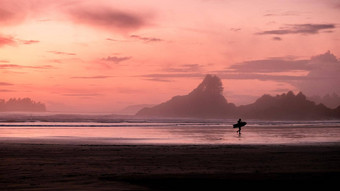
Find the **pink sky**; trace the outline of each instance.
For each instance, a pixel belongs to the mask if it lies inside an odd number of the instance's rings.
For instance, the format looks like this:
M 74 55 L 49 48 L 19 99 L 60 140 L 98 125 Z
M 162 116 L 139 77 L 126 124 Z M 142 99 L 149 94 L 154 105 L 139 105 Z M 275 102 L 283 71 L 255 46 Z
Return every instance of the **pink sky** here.
M 323 95 L 327 93 L 340 93 L 340 58 L 340 2 L 335 0 L 276 0 L 188 0 L 184 1 L 162 0 L 128 0 L 122 1 L 96 0 L 0 0 L 0 98 L 4 99 L 26 97 L 45 103 L 49 111 L 90 112 L 116 112 L 127 106 L 137 104 L 156 104 L 167 100 L 176 95 L 185 95 L 197 86 L 206 74 L 215 74 L 222 78 L 224 85 L 224 94 L 228 101 L 238 105 L 251 103 L 264 93 L 277 94 L 292 90 L 296 92 L 301 91 L 308 95 Z

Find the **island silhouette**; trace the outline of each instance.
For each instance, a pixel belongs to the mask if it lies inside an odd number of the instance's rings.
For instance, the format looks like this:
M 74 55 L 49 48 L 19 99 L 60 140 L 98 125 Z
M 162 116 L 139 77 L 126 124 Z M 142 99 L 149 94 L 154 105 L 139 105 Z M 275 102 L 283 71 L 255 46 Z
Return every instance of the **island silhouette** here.
M 0 98 L 0 112 L 18 111 L 29 112 L 42 112 L 46 111 L 46 107 L 45 104 L 38 102 L 31 100 L 33 99 L 27 98 L 12 98 L 8 100 L 7 101 Z
M 223 87 L 221 79 L 215 75 L 208 74 L 198 86 L 187 95 L 179 96 L 174 97 L 168 101 L 152 107 L 147 107 L 142 109 L 136 113 L 136 116 L 149 117 L 190 117 L 213 118 L 237 118 L 277 120 L 315 120 L 336 119 L 340 119 L 340 106 L 334 109 L 331 109 L 322 104 L 317 104 L 314 102 L 307 99 L 305 95 L 301 92 L 295 95 L 292 91 L 279 95 L 273 96 L 266 94 L 256 100 L 254 103 L 237 107 L 234 103 L 229 103 L 223 95 Z

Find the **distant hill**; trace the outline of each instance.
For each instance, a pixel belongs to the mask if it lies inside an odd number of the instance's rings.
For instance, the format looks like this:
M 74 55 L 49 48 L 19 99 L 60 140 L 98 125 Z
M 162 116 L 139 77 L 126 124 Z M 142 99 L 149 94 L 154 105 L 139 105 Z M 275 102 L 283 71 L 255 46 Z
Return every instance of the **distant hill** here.
M 252 104 L 242 106 L 238 107 L 239 114 L 248 118 L 261 119 L 291 120 L 324 119 L 330 119 L 337 118 L 336 111 L 328 108 L 322 104 L 316 105 L 314 102 L 307 100 L 306 96 L 301 92 L 296 95 L 290 91 L 287 93 L 275 96 L 264 95 L 258 99 Z
M 29 98 L 22 98 L 15 99 L 17 98 L 12 98 L 7 101 L 0 99 L 0 112 L 18 111 L 31 112 L 42 112 L 46 111 L 46 107 L 43 103 L 37 102 L 34 101 Z
M 317 104 L 321 103 L 325 105 L 326 107 L 334 109 L 338 107 L 339 105 L 340 107 L 340 96 L 334 93 L 330 95 L 328 94 L 322 97 L 320 96 L 316 96 L 308 97 L 308 99 L 316 103 Z
M 155 105 L 147 104 L 139 104 L 137 105 L 131 105 L 124 108 L 120 111 L 119 110 L 119 114 L 126 115 L 134 115 L 140 110 L 146 107 L 151 107 Z
M 222 93 L 223 91 L 222 81 L 217 76 L 211 75 L 207 75 L 199 86 L 187 95 L 174 97 L 170 100 L 153 107 L 141 109 L 136 115 L 146 117 L 191 117 L 214 118 L 238 118 L 238 117 L 250 119 L 287 120 L 308 120 L 331 119 L 340 118 L 340 106 L 335 109 L 331 109 L 322 104 L 316 104 L 313 102 L 308 100 L 304 94 L 300 92 L 296 95 L 291 91 L 285 94 L 274 96 L 264 95 L 251 104 L 237 107 L 233 103 L 228 103 Z
M 198 87 L 191 92 L 187 95 L 179 96 L 175 96 L 170 100 L 150 108 L 144 108 L 138 112 L 137 111 L 137 116 L 162 117 L 202 117 L 206 118 L 213 117 L 218 117 L 231 116 L 235 108 L 234 104 L 229 104 L 222 94 L 223 92 L 223 88 L 221 80 L 217 76 L 211 75 L 207 75 Z

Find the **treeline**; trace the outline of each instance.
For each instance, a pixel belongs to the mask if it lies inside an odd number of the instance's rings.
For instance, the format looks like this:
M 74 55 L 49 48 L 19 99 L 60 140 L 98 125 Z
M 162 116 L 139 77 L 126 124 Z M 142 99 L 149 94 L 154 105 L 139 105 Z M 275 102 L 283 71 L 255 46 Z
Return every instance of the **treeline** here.
M 46 107 L 45 104 L 38 102 L 36 102 L 29 98 L 12 98 L 8 100 L 0 99 L 0 112 L 14 111 L 18 111 L 37 112 L 42 112 L 46 111 Z

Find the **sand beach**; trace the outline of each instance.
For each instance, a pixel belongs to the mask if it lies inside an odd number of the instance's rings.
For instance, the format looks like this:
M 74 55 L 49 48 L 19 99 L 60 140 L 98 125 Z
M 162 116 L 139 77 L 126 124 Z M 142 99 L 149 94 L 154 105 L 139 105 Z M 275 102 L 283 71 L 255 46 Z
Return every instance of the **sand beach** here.
M 324 188 L 336 185 L 340 176 L 340 143 L 301 145 L 288 144 L 284 145 L 87 145 L 65 144 L 44 144 L 20 143 L 1 141 L 0 146 L 0 187 L 4 190 L 179 190 L 183 189 L 200 190 L 219 190 L 233 186 L 240 188 L 245 188 L 251 185 L 269 189 L 274 185 L 284 187 L 297 186 L 302 188 L 318 186 Z

